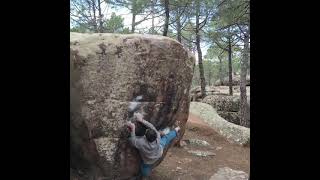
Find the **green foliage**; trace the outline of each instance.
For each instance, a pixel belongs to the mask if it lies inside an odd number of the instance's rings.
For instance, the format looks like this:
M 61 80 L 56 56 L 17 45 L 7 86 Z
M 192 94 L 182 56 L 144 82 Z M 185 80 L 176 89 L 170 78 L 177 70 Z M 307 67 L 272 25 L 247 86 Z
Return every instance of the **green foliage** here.
M 127 26 L 126 28 L 123 28 L 122 32 L 119 33 L 123 34 L 130 34 L 130 30 Z
M 118 16 L 113 12 L 110 18 L 106 20 L 105 26 L 106 32 L 111 33 L 120 33 L 124 31 L 124 23 L 123 25 L 124 18 L 120 16 Z
M 128 9 L 134 14 L 139 14 L 143 12 L 150 4 L 151 1 L 149 0 L 105 0 L 106 3 L 112 5 L 113 8 L 124 7 Z
M 207 50 L 207 53 L 204 57 L 203 64 L 205 76 L 206 81 L 207 85 L 213 85 L 220 77 L 220 65 L 222 70 L 221 74 L 223 79 L 224 78 L 228 77 L 228 69 L 227 52 L 223 51 L 215 46 L 214 45 L 215 48 L 211 47 Z M 235 52 L 233 56 L 232 67 L 233 65 L 233 73 L 239 74 L 240 72 L 240 63 L 242 56 L 241 51 L 237 50 L 234 50 Z M 199 67 L 200 66 L 196 65 L 192 82 L 192 87 L 201 85 L 200 84 L 199 71 Z M 221 65 L 219 59 L 219 57 L 221 60 Z
M 102 6 L 107 4 L 105 4 L 102 0 L 99 4 L 99 0 L 70 0 L 70 21 L 73 26 L 72 31 L 89 32 L 103 32 L 103 27 L 102 27 L 105 21 L 105 18 L 103 18 L 103 13 L 101 13 L 101 20 L 100 18 L 99 11 L 101 12 L 102 10 Z
M 187 47 L 189 48 L 187 49 L 193 49 L 194 45 L 195 44 L 191 42 L 194 41 L 195 41 L 195 34 L 194 30 L 195 26 L 191 21 L 188 21 L 183 29 L 182 29 L 181 33 L 183 38 L 182 39 L 182 43 Z
M 209 59 L 204 59 L 203 61 L 204 73 L 206 81 L 206 83 L 208 86 L 212 86 L 216 80 L 217 81 L 219 78 L 219 66 L 220 66 L 219 62 L 215 61 L 207 60 Z M 199 67 L 199 65 L 196 65 L 192 82 L 192 86 L 200 86 Z M 228 62 L 224 61 L 222 63 L 222 68 L 223 72 L 222 73 L 223 77 L 227 77 L 227 63 Z
M 74 32 L 85 33 L 90 32 L 87 26 L 83 25 L 79 24 L 81 25 L 78 25 L 70 29 L 70 32 Z
M 233 68 L 232 68 L 234 73 L 240 74 L 240 70 L 241 66 L 240 68 L 241 58 L 243 57 L 239 56 L 242 54 L 238 55 L 237 55 L 233 57 L 233 61 L 232 64 Z
M 214 62 L 204 59 L 203 61 L 204 73 L 205 78 L 207 86 L 208 84 L 210 87 L 213 83 L 216 78 L 217 80 L 218 75 L 218 71 L 216 71 L 217 67 L 217 64 Z
M 135 14 L 137 14 L 142 13 L 145 9 L 146 8 L 147 8 L 150 2 L 150 0 L 131 0 L 128 2 L 131 2 L 131 12 Z

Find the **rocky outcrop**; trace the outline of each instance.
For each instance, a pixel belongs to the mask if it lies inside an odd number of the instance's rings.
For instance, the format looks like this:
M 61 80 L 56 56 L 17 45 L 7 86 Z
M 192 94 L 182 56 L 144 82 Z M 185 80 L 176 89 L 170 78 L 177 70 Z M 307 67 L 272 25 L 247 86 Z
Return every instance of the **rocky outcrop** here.
M 229 84 L 229 77 L 224 77 L 222 81 L 218 80 L 213 84 L 216 86 L 228 86 Z M 232 85 L 235 86 L 239 86 L 240 84 L 240 75 L 233 75 L 232 78 Z M 246 85 L 249 86 L 250 86 L 250 76 L 247 76 L 246 81 Z
M 207 96 L 201 101 L 204 103 L 206 103 L 210 105 L 217 110 L 217 112 L 221 117 L 230 122 L 235 124 L 240 125 L 240 97 L 237 95 L 232 96 L 226 95 L 209 95 L 211 96 Z M 247 97 L 248 107 L 248 113 L 250 114 L 250 95 L 249 93 Z M 249 117 L 248 116 L 250 122 L 250 116 Z
M 202 100 L 201 87 L 199 86 L 197 86 L 193 88 L 190 91 L 190 101 L 194 101 L 198 102 Z M 210 95 L 229 95 L 226 93 L 222 93 L 214 87 L 210 86 L 212 87 L 207 86 L 205 89 L 206 90 L 206 94 L 207 96 Z
M 217 112 L 221 117 L 230 122 L 235 124 L 240 125 L 240 116 L 239 112 L 235 112 L 221 111 L 217 111 Z
M 245 127 L 234 124 L 227 121 L 218 115 L 218 114 L 214 108 L 208 104 L 199 102 L 191 102 L 190 105 L 190 113 L 194 114 L 202 119 L 211 127 L 217 132 L 224 137 L 230 142 L 246 146 L 248 146 L 250 142 L 250 129 Z
M 227 96 L 219 95 L 209 95 L 211 96 L 207 96 L 201 101 L 204 103 L 210 104 L 212 106 L 218 111 L 236 112 L 240 111 L 239 110 L 240 104 L 240 98 L 237 96 L 233 96 L 225 95 Z
M 71 168 L 81 170 L 91 178 L 118 179 L 124 179 L 136 176 L 139 172 L 140 158 L 137 150 L 131 146 L 127 140 L 129 134 L 124 124 L 129 120 L 133 120 L 137 127 L 136 135 L 142 135 L 146 128 L 135 122 L 132 116 L 134 111 L 144 111 L 146 114 L 144 118 L 153 124 L 159 129 L 176 124 L 182 128 L 179 139 L 184 135 L 184 128 L 188 117 L 189 103 L 189 91 L 191 83 L 194 59 L 182 45 L 176 41 L 163 36 L 141 35 L 132 34 L 128 35 L 108 34 L 90 34 L 70 33 L 70 72 L 71 76 L 70 93 L 71 98 L 70 125 L 70 150 Z M 163 158 L 168 150 L 165 149 Z M 162 158 L 156 164 L 160 163 Z

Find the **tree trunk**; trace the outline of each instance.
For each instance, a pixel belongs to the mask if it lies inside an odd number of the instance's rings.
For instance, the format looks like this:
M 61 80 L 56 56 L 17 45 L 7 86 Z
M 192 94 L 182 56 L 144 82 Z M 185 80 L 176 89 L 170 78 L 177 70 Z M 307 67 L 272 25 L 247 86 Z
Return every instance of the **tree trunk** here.
M 219 77 L 221 85 L 223 85 L 223 81 L 222 68 L 222 59 L 219 55 L 218 57 L 219 61 Z
M 229 95 L 233 95 L 233 91 L 232 78 L 232 56 L 231 41 L 231 37 L 229 37 L 228 40 L 228 61 L 229 73 L 228 71 L 229 77 Z
M 154 31 L 154 17 L 155 19 L 154 10 L 154 6 L 155 0 L 152 0 L 151 5 L 152 20 L 151 34 L 152 34 L 156 33 Z
M 131 33 L 134 33 L 135 29 L 135 21 L 136 15 L 133 11 L 132 16 L 132 22 Z
M 100 0 L 98 0 L 98 5 L 99 19 L 99 32 L 102 33 L 103 33 L 103 24 L 102 17 L 101 8 L 101 4 Z
M 241 126 L 250 127 L 250 119 L 249 115 L 247 99 L 246 90 L 246 80 L 248 64 L 248 58 L 249 48 L 248 44 L 249 40 L 249 34 L 245 35 L 244 44 L 244 50 L 242 59 L 241 64 L 240 84 L 240 124 Z
M 192 44 L 189 50 L 192 52 L 193 56 L 195 54 L 195 50 L 192 46 Z M 196 65 L 196 61 L 194 61 L 193 70 L 193 74 L 194 76 L 194 72 Z M 197 85 L 198 85 L 198 84 L 197 83 Z
M 165 22 L 164 27 L 163 36 L 167 36 L 169 23 L 169 0 L 164 0 L 165 12 Z
M 211 86 L 211 83 L 212 73 L 210 69 L 208 76 L 208 85 Z
M 178 42 L 182 43 L 181 42 L 182 40 L 181 39 L 181 28 L 180 13 L 180 9 L 178 8 L 176 19 L 177 33 L 177 38 Z
M 251 76 L 250 75 L 250 57 L 249 55 L 248 60 L 247 73 L 247 75 Z
M 197 48 L 198 60 L 200 74 L 201 92 L 201 96 L 203 99 L 206 95 L 205 88 L 206 84 L 204 74 L 204 72 L 202 60 L 202 53 L 200 45 L 200 41 L 199 26 L 200 7 L 200 2 L 198 1 L 197 0 L 197 5 L 196 9 L 197 13 L 196 14 L 196 44 Z
M 92 4 L 93 18 L 93 22 L 94 20 L 93 24 L 94 28 L 94 32 L 98 33 L 98 29 L 97 25 L 96 14 L 95 10 L 96 10 L 95 0 L 92 0 Z

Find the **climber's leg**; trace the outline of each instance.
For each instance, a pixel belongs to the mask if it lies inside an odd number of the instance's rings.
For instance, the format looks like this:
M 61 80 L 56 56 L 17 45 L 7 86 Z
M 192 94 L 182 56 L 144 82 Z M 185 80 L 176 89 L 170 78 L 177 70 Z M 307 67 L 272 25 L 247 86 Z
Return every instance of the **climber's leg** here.
M 161 137 L 160 143 L 163 148 L 165 148 L 169 143 L 170 145 L 170 143 L 177 135 L 176 131 L 175 130 L 171 130 L 169 133 Z
M 142 162 L 140 166 L 141 173 L 143 177 L 146 177 L 150 175 L 151 174 L 152 166 L 153 165 L 146 164 Z

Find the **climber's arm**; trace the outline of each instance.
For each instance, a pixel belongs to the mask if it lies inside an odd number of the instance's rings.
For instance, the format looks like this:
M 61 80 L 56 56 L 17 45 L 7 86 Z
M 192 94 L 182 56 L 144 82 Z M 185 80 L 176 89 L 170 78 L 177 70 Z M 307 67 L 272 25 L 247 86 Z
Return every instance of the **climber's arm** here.
M 138 148 L 137 138 L 135 134 L 135 124 L 131 123 L 133 122 L 128 122 L 127 125 L 130 129 L 130 135 L 129 140 L 133 146 L 136 146 L 134 147 Z
M 160 141 L 161 137 L 160 134 L 156 128 L 155 129 L 154 125 L 147 121 L 143 119 L 142 115 L 139 113 L 135 113 L 136 118 L 137 116 L 137 121 L 141 122 L 143 124 L 149 128 L 153 130 L 157 133 L 157 139 L 159 139 Z

